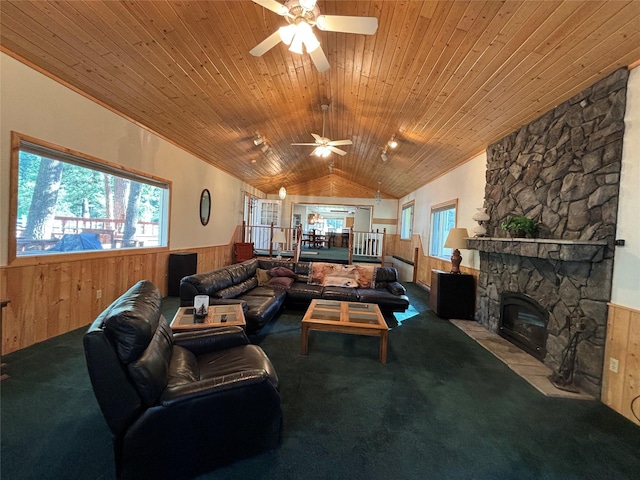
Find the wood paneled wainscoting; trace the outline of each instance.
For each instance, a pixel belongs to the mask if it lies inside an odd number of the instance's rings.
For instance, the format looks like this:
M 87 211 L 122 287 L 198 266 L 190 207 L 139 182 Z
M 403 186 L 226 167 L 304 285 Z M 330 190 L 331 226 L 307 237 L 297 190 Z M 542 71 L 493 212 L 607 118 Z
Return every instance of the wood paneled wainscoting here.
M 601 401 L 640 426 L 640 362 L 640 311 L 626 307 L 609 303 L 608 316 L 602 391 Z
M 90 324 L 99 313 L 137 281 L 144 279 L 150 280 L 159 287 L 163 295 L 167 295 L 167 277 L 169 250 L 153 248 L 153 251 L 118 251 L 117 255 L 98 257 L 86 254 L 65 255 L 55 259 L 40 257 L 26 265 L 0 266 L 0 299 L 11 301 L 3 311 L 2 332 L 2 353 L 6 354 Z M 232 244 L 182 250 L 198 253 L 198 272 L 204 272 L 232 264 Z

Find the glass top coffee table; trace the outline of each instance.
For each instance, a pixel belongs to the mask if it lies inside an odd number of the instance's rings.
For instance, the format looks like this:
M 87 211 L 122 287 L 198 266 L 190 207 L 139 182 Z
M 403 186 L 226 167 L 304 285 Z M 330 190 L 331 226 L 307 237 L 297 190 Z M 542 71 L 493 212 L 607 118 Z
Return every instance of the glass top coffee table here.
M 200 329 L 224 326 L 237 326 L 246 327 L 244 313 L 240 304 L 232 304 L 228 305 L 210 305 L 208 308 L 208 313 L 206 317 L 202 318 L 198 318 L 194 317 L 194 307 L 180 307 L 171 322 L 170 326 L 174 331 Z
M 301 329 L 301 355 L 308 355 L 308 337 L 311 330 L 380 337 L 380 350 L 379 357 L 381 363 L 386 364 L 388 336 L 388 327 L 377 304 L 313 299 L 302 320 Z

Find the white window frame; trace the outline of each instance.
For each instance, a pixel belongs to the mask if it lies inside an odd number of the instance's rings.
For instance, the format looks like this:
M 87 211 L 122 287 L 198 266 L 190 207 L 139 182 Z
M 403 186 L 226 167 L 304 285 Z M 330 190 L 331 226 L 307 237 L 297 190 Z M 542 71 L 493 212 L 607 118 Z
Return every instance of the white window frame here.
M 411 240 L 413 233 L 413 223 L 415 207 L 415 202 L 410 202 L 403 205 L 401 210 L 400 239 L 405 240 Z
M 431 207 L 430 220 L 430 230 L 429 253 L 430 256 L 443 259 L 449 259 L 452 253 L 452 249 L 443 247 L 451 227 L 456 229 L 457 223 L 458 199 L 454 199 Z M 453 225 L 451 225 L 451 217 L 453 217 Z

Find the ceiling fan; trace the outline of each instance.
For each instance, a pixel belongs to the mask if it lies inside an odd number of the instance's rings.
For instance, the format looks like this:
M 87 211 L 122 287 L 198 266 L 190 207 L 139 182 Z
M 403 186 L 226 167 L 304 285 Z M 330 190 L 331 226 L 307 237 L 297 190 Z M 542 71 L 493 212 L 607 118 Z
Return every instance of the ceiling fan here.
M 333 141 L 325 137 L 325 124 L 326 112 L 330 106 L 326 104 L 321 105 L 323 113 L 323 121 L 322 134 L 321 136 L 314 133 L 310 133 L 316 141 L 315 143 L 290 143 L 293 145 L 316 146 L 310 155 L 326 158 L 331 152 L 333 152 L 343 156 L 347 154 L 347 152 L 335 147 L 339 145 L 352 145 L 352 141 L 347 139 Z
M 316 0 L 288 0 L 283 4 L 275 0 L 251 0 L 255 3 L 284 17 L 289 25 L 280 28 L 252 49 L 250 53 L 255 56 L 261 56 L 282 41 L 285 44 L 290 46 L 289 50 L 295 53 L 304 54 L 303 46 L 309 54 L 318 71 L 323 72 L 330 68 L 328 61 L 312 29 L 315 26 L 324 31 L 372 35 L 377 31 L 378 21 L 376 17 L 341 16 L 333 15 L 320 15 L 320 11 L 316 4 Z

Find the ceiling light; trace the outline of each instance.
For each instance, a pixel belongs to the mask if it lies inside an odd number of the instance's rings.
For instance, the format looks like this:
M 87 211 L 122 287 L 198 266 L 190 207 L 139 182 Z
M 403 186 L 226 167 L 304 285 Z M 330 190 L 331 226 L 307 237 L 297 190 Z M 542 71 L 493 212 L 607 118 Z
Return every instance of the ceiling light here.
M 378 189 L 375 195 L 374 200 L 376 204 L 380 204 L 382 200 L 382 194 L 381 196 L 380 186 L 381 182 L 378 182 Z
M 280 199 L 283 200 L 286 198 L 287 192 L 285 187 L 284 186 L 279 189 L 279 193 L 278 194 Z
M 290 42 L 290 51 L 299 54 L 303 54 L 303 43 L 308 54 L 316 50 L 320 45 L 312 30 L 310 25 L 303 21 L 294 26 L 294 29 L 285 31 L 281 33 L 279 28 L 280 36 L 284 43 L 288 43 L 284 40 L 288 40 L 291 33 L 293 31 L 293 36 Z
M 318 146 L 313 152 L 315 156 L 326 158 L 330 155 L 331 151 L 327 146 Z
M 387 144 L 390 148 L 394 149 L 398 146 L 398 142 L 395 139 L 395 133 L 391 138 Z
M 329 173 L 332 174 L 334 173 L 334 163 L 332 163 L 334 162 L 330 163 L 328 167 L 329 169 Z
M 297 29 L 295 24 L 290 24 L 279 28 L 278 32 L 282 42 L 287 45 L 291 45 L 292 40 L 296 33 Z
M 258 146 L 262 144 L 264 140 L 263 139 L 260 134 L 256 134 L 256 138 L 253 141 L 254 145 Z
M 311 11 L 315 8 L 316 4 L 316 0 L 299 0 L 299 3 L 302 8 L 307 11 Z
M 386 162 L 388 160 L 388 156 L 387 156 L 386 152 L 384 152 L 381 154 L 381 158 L 383 162 Z

